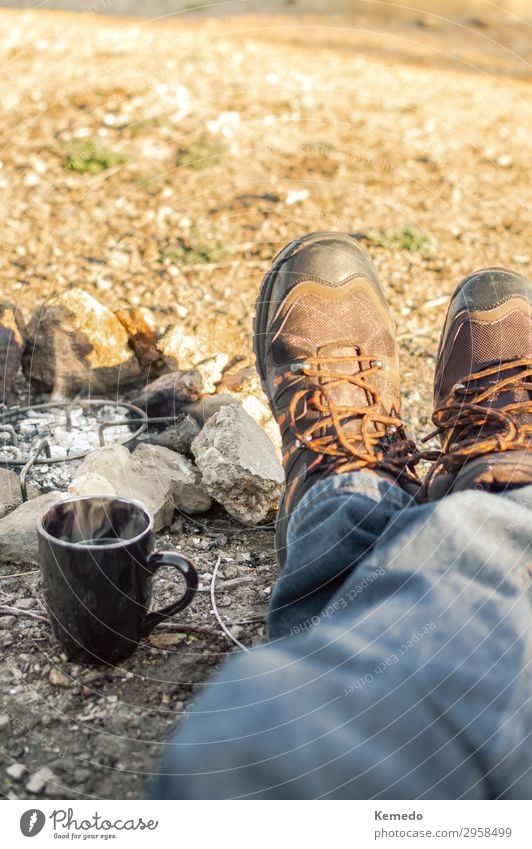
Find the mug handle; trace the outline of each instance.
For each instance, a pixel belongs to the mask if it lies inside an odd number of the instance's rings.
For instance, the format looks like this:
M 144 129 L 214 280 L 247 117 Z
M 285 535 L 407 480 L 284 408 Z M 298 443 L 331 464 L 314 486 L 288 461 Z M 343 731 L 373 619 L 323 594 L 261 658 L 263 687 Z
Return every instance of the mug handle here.
M 148 556 L 147 565 L 153 575 L 161 566 L 172 566 L 180 572 L 186 581 L 186 589 L 182 596 L 175 602 L 157 611 L 147 612 L 141 630 L 141 637 L 149 636 L 156 625 L 188 606 L 194 598 L 198 584 L 198 575 L 192 563 L 184 557 L 173 552 L 163 552 L 155 551 Z

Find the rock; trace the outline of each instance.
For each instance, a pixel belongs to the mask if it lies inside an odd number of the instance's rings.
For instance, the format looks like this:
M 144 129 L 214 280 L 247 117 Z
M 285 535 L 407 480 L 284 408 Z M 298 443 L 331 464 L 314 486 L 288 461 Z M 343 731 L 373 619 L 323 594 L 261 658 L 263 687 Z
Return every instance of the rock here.
M 233 397 L 260 426 L 267 434 L 277 450 L 279 458 L 281 458 L 281 441 L 279 428 L 272 414 L 261 384 L 256 368 L 248 366 L 226 376 L 220 385 L 219 389 L 230 392 Z
M 6 616 L 0 616 L 0 630 L 8 630 L 15 624 L 16 620 L 15 616 L 8 615 Z
M 241 336 L 242 332 L 234 318 L 217 314 L 209 319 L 204 319 L 195 329 L 193 333 L 179 326 L 170 329 L 157 344 L 159 349 L 166 357 L 174 360 L 180 369 L 196 369 L 201 373 L 206 393 L 213 393 L 223 376 L 224 371 L 232 357 L 232 352 L 242 350 Z
M 0 378 L 2 389 L 0 401 L 6 404 L 13 403 L 13 396 L 12 385 L 21 365 L 26 336 L 26 329 L 24 320 L 21 312 L 14 304 L 4 302 L 0 304 Z
M 40 794 L 45 788 L 48 782 L 55 780 L 55 776 L 51 769 L 47 767 L 41 767 L 36 773 L 31 776 L 30 780 L 26 783 L 25 788 L 27 792 L 35 794 Z
M 242 391 L 248 391 L 248 386 L 250 381 L 259 380 L 255 366 L 247 365 L 239 368 L 236 372 L 226 373 L 223 378 L 218 387 L 218 391 L 227 391 L 231 392 Z
M 178 371 L 167 374 L 150 383 L 136 397 L 130 398 L 130 402 L 144 411 L 151 417 L 174 416 L 181 411 L 184 406 L 198 400 L 202 393 L 202 384 L 201 377 L 195 369 L 188 371 Z
M 80 784 L 85 782 L 91 777 L 91 773 L 88 769 L 81 767 L 74 769 L 73 776 L 74 780 L 76 784 Z
M 197 465 L 201 472 L 203 484 L 210 495 L 224 507 L 230 515 L 247 525 L 254 525 L 264 520 L 276 507 L 282 491 L 284 473 L 273 446 L 264 432 L 241 407 L 235 405 L 224 407 L 208 420 L 201 432 L 192 445 L 192 449 Z
M 157 531 L 170 524 L 174 510 L 173 498 L 174 488 L 170 474 L 156 467 L 153 462 L 145 462 L 140 454 L 131 454 L 125 446 L 113 444 L 91 452 L 85 458 L 78 469 L 76 476 L 69 486 L 69 493 L 76 495 L 115 495 L 141 501 L 152 514 L 154 518 L 154 529 Z M 0 526 L 5 520 L 0 520 Z
M 254 394 L 244 394 L 235 396 L 243 408 L 264 431 L 274 446 L 276 450 L 278 458 L 281 459 L 282 455 L 281 450 L 281 439 L 279 427 L 275 421 L 268 405 Z
M 184 526 L 185 522 L 185 518 L 182 515 L 178 515 L 174 520 L 170 528 L 171 533 L 175 535 L 180 535 L 183 531 Z
M 38 545 L 36 529 L 37 522 L 41 515 L 55 503 L 65 497 L 63 493 L 53 491 L 42 495 L 22 504 L 13 511 L 0 520 L 0 561 L 18 564 L 38 563 Z
M 66 687 L 70 687 L 72 683 L 71 679 L 61 670 L 56 667 L 52 667 L 49 676 L 50 683 L 56 686 Z
M 200 427 L 196 420 L 190 415 L 182 415 L 177 418 L 175 424 L 156 434 L 149 440 L 152 444 L 161 446 L 172 450 L 182 454 L 190 454 L 192 443 L 200 431 Z
M 212 502 L 201 481 L 201 476 L 197 468 L 189 461 L 181 455 L 169 449 L 147 443 L 140 443 L 134 451 L 133 458 L 140 458 L 145 467 L 150 470 L 154 476 L 163 474 L 168 475 L 172 483 L 173 503 L 176 509 L 189 513 L 204 512 L 210 509 Z
M 129 346 L 127 332 L 118 319 L 92 296 L 80 289 L 72 289 L 52 299 L 35 312 L 28 327 L 28 341 L 23 358 L 23 366 L 26 377 L 40 390 L 52 390 L 57 397 L 73 397 L 81 390 L 90 390 L 91 395 L 116 395 L 119 389 L 137 380 L 141 374 L 141 368 Z
M 20 487 L 19 475 L 12 471 L 5 468 L 0 468 L 0 508 L 4 508 L 4 515 L 10 512 L 22 503 L 22 499 Z M 40 492 L 38 488 L 31 484 L 27 485 L 28 499 L 36 497 Z
M 227 393 L 220 393 L 212 395 L 205 395 L 199 400 L 184 407 L 185 411 L 196 420 L 201 427 L 216 413 L 225 406 L 239 404 L 235 397 Z
M 118 310 L 113 313 L 123 326 L 128 334 L 130 347 L 134 350 L 137 359 L 142 367 L 164 367 L 164 359 L 161 353 L 157 348 L 157 323 L 154 315 L 149 309 L 141 307 L 133 307 Z
M 36 602 L 34 598 L 28 597 L 24 597 L 16 600 L 14 606 L 21 610 L 31 610 L 36 606 Z
M 89 495 L 114 496 L 118 494 L 116 483 L 111 481 L 102 474 L 94 471 L 84 472 L 80 470 L 69 486 L 70 493 L 74 495 Z
M 163 633 L 159 634 L 151 635 L 148 640 L 150 646 L 155 648 L 164 649 L 181 644 L 186 638 L 186 634 L 182 633 Z
M 281 441 L 279 429 L 264 398 L 250 393 L 236 393 L 232 394 L 225 392 L 204 396 L 198 401 L 185 407 L 188 414 L 194 417 L 201 426 L 223 407 L 234 405 L 241 406 L 265 432 L 276 449 L 279 459 L 281 455 Z
M 7 775 L 15 781 L 20 781 L 26 772 L 26 767 L 22 764 L 18 763 L 14 763 L 7 767 L 6 771 Z
M 10 722 L 10 718 L 9 715 L 5 714 L 1 714 L 0 717 L 0 729 L 2 729 L 8 726 Z

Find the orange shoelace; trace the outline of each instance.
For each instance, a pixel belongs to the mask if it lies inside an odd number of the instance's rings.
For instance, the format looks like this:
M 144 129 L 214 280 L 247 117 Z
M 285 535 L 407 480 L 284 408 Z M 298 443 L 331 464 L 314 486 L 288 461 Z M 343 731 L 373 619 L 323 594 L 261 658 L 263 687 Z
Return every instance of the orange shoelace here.
M 444 404 L 434 410 L 432 419 L 436 427 L 423 441 L 439 436 L 442 444 L 441 450 L 425 451 L 418 456 L 424 459 L 432 459 L 434 463 L 422 486 L 425 491 L 436 473 L 456 473 L 469 461 L 483 455 L 499 452 L 532 449 L 532 422 L 525 421 L 528 415 L 532 416 L 532 400 L 511 403 L 495 408 L 485 403 L 501 392 L 518 389 L 532 392 L 532 359 L 522 358 L 486 368 L 463 379 L 454 385 Z M 486 388 L 477 384 L 495 375 L 502 375 L 501 379 Z M 503 376 L 514 369 L 520 369 L 517 373 Z
M 406 476 L 411 481 L 419 483 L 414 468 L 415 445 L 406 438 L 401 418 L 393 411 L 388 415 L 382 410 L 380 394 L 371 381 L 372 376 L 382 367 L 382 362 L 374 357 L 359 355 L 346 357 L 309 357 L 292 365 L 285 377 L 293 381 L 295 374 L 317 382 L 293 393 L 288 409 L 288 424 L 299 444 L 322 456 L 324 463 L 326 457 L 338 458 L 338 462 L 331 461 L 335 472 L 340 473 L 368 468 L 383 468 L 397 478 Z M 340 405 L 332 397 L 333 390 L 345 382 L 362 389 L 371 402 L 362 406 Z M 354 374 L 331 370 L 330 366 L 347 362 L 357 363 L 361 369 Z M 299 420 L 308 420 L 307 413 L 308 409 L 318 412 L 317 419 L 302 430 L 299 426 Z M 346 426 L 355 421 L 360 421 L 357 429 L 347 433 Z

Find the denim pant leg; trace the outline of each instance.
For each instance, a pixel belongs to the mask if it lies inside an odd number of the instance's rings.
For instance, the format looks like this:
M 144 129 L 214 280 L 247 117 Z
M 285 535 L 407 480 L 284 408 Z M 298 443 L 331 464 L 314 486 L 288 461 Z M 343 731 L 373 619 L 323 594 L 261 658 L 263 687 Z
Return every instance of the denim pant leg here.
M 268 620 L 268 639 L 272 641 L 308 628 L 351 573 L 371 551 L 386 527 L 393 527 L 400 523 L 403 512 L 414 502 L 400 487 L 375 473 L 355 472 L 324 479 L 305 493 L 293 514 L 288 527 L 286 562 L 272 594 Z
M 208 685 L 166 751 L 150 793 L 157 798 L 230 798 L 525 799 L 532 795 L 530 592 L 532 568 L 532 486 L 502 496 L 474 491 L 453 494 L 434 504 L 405 506 L 386 526 L 365 557 L 354 550 L 357 567 L 346 572 L 343 584 L 327 597 L 311 628 L 290 625 L 292 635 L 231 659 Z M 302 545 L 302 563 L 310 554 L 304 543 L 321 524 L 329 537 L 328 550 L 334 553 L 327 573 L 327 554 L 317 574 L 319 587 L 345 566 L 345 559 L 337 559 L 337 538 L 346 532 L 346 524 L 336 527 L 337 520 L 357 504 L 380 509 L 367 495 L 367 477 L 361 473 L 348 481 L 329 483 L 331 498 L 308 500 L 308 511 L 300 511 L 291 528 L 288 574 L 297 573 L 298 548 Z M 352 524 L 366 521 L 353 509 Z M 352 498 L 359 480 L 363 499 Z M 340 496 L 336 490 L 345 483 L 352 489 Z M 292 622 L 301 624 L 301 610 Z

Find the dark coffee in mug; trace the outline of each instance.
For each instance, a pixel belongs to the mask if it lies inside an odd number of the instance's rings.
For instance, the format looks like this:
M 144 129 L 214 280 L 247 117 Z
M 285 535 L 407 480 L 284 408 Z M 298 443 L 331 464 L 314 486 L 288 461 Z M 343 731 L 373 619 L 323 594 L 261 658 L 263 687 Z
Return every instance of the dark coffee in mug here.
M 54 631 L 72 661 L 115 663 L 127 658 L 135 649 L 142 638 L 150 634 L 155 625 L 186 607 L 194 597 L 198 582 L 197 574 L 191 563 L 178 553 L 153 551 L 153 519 L 143 504 L 128 499 L 102 496 L 68 498 L 52 506 L 41 518 L 38 524 L 39 550 L 44 595 Z M 185 590 L 175 602 L 158 611 L 149 612 L 153 574 L 163 565 L 174 567 L 185 581 Z

